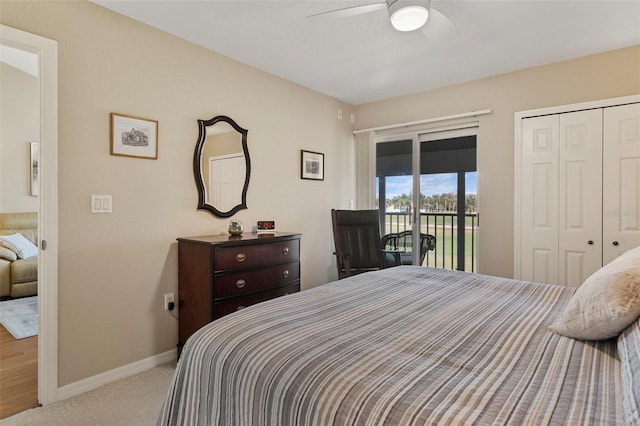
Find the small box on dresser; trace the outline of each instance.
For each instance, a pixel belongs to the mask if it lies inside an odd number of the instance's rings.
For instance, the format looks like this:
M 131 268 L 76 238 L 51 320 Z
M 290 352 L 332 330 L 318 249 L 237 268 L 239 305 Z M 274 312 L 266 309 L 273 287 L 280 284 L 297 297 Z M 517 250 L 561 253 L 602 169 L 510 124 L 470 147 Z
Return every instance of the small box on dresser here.
M 271 234 L 248 233 L 239 236 L 219 235 L 178 238 L 179 255 L 179 292 L 178 296 L 179 316 L 179 331 L 178 354 L 188 338 L 198 329 L 216 319 L 251 305 L 300 290 L 300 233 L 279 232 Z

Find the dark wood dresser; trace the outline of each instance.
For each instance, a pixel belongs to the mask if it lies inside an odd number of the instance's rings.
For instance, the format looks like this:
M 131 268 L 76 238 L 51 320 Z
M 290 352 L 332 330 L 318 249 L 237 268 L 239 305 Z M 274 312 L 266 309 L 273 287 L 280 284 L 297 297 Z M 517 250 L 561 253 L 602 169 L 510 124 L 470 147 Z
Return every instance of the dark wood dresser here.
M 179 256 L 179 335 L 178 350 L 179 354 L 187 339 L 198 329 L 216 319 L 251 305 L 300 290 L 300 242 L 301 234 L 282 232 L 271 234 L 246 233 L 240 236 L 219 235 L 178 238 Z

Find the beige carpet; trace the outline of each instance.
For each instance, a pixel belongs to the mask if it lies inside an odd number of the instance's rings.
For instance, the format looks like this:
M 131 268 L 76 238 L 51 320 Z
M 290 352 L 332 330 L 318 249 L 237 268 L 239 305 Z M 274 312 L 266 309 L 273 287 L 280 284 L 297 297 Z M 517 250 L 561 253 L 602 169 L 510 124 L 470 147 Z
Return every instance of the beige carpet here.
M 155 425 L 171 379 L 176 365 L 172 363 L 154 368 L 145 372 L 123 379 L 94 390 L 48 406 L 28 410 L 0 421 L 0 426 L 21 426 L 36 425 L 59 426 L 120 426 L 132 426 Z

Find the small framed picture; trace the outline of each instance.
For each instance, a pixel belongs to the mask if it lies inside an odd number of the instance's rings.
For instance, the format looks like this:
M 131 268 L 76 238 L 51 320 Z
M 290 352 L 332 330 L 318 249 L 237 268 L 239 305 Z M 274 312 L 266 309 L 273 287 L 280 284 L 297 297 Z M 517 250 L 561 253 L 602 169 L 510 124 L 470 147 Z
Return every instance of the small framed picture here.
M 324 180 L 324 154 L 316 152 L 301 150 L 301 179 L 318 180 Z
M 158 121 L 145 118 L 136 117 L 114 113 L 111 113 L 111 155 L 134 157 L 149 159 L 158 159 Z
M 30 195 L 36 198 L 39 194 L 39 142 L 30 142 Z

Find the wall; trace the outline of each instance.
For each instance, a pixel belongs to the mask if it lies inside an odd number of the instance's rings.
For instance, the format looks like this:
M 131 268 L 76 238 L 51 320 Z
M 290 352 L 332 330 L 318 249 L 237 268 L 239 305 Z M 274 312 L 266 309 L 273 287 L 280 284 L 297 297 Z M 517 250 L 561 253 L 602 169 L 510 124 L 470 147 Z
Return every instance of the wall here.
M 0 209 L 1 213 L 16 212 L 36 212 L 38 208 L 38 198 L 30 196 L 30 142 L 39 142 L 39 103 L 37 78 L 12 66 L 0 62 Z
M 479 232 L 479 272 L 493 275 L 513 277 L 514 153 L 514 112 L 519 111 L 636 94 L 640 93 L 640 45 L 600 54 L 483 79 L 440 89 L 356 106 L 356 129 L 362 129 L 486 109 L 492 109 L 492 115 L 479 117 L 479 127 L 477 151 L 478 179 L 478 197 L 481 226 Z
M 227 114 L 248 131 L 248 142 L 252 167 L 247 199 L 249 209 L 234 215 L 248 225 L 260 219 L 274 219 L 279 229 L 302 232 L 302 288 L 312 287 L 336 278 L 329 211 L 331 207 L 347 207 L 349 196 L 347 183 L 351 124 L 336 119 L 338 107 L 349 117 L 353 109 L 348 105 L 209 51 L 88 2 L 52 2 L 2 1 L 1 23 L 58 41 L 59 147 L 59 382 L 60 386 L 175 348 L 178 322 L 163 310 L 163 293 L 177 292 L 177 237 L 217 233 L 227 229 L 228 219 L 218 219 L 205 211 L 196 211 L 198 198 L 191 165 L 198 133 L 197 120 Z M 159 121 L 159 160 L 111 156 L 109 152 L 110 112 L 153 118 Z M 323 182 L 300 180 L 300 148 L 326 153 L 326 176 Z M 112 194 L 113 214 L 90 215 L 90 194 Z

